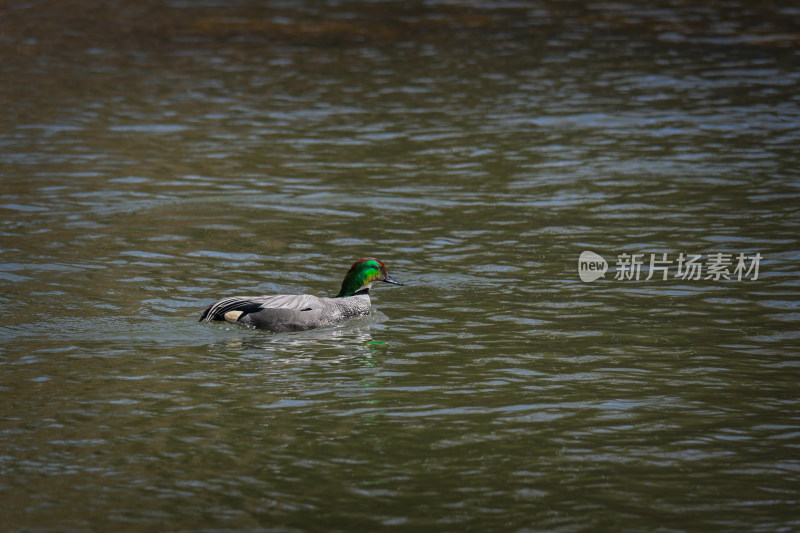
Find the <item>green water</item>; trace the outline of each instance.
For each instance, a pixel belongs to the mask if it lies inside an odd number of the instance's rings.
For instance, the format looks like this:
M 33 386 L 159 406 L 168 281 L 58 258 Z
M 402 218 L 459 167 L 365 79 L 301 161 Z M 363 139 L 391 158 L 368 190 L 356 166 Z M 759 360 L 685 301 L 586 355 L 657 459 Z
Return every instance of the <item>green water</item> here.
M 0 4 L 0 303 L 0 503 L 3 531 L 798 531 L 800 449 L 799 269 L 800 11 L 787 5 L 743 1 L 701 7 L 678 1 L 644 5 L 588 2 L 451 3 L 57 2 Z M 405 286 L 373 289 L 374 316 L 329 329 L 279 335 L 196 321 L 207 304 L 228 294 L 335 293 L 350 263 L 363 256 L 379 257 Z M 609 263 L 605 277 L 586 283 L 579 279 L 578 256 L 595 251 Z M 679 255 L 700 254 L 701 279 L 678 276 Z M 620 279 L 623 254 L 643 254 L 639 279 Z M 758 276 L 734 274 L 738 255 L 761 255 Z M 709 264 L 717 253 L 730 254 L 726 280 L 709 275 Z M 649 266 L 667 254 L 667 279 Z

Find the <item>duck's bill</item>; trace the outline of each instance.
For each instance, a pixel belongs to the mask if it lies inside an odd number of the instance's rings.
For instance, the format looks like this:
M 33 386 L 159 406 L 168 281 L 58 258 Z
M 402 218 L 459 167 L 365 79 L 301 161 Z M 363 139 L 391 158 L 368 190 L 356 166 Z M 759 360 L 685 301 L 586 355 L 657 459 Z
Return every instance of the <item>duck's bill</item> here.
M 384 282 L 397 285 L 404 285 L 404 284 L 387 275 L 385 279 L 381 280 Z

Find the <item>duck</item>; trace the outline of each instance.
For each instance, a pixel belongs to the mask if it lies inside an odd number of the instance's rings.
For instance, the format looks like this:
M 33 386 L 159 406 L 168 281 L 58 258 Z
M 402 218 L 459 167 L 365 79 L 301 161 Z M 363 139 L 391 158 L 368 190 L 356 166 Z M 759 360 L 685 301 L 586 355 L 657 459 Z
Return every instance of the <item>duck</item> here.
M 367 257 L 358 260 L 352 265 L 343 279 L 339 293 L 333 298 L 302 294 L 298 295 L 286 294 L 255 296 L 234 296 L 221 299 L 207 307 L 200 318 L 200 322 L 225 321 L 276 333 L 307 330 L 330 326 L 355 317 L 368 316 L 371 312 L 370 289 L 375 282 L 382 282 L 395 285 L 405 285 L 389 275 L 383 262 L 375 258 Z

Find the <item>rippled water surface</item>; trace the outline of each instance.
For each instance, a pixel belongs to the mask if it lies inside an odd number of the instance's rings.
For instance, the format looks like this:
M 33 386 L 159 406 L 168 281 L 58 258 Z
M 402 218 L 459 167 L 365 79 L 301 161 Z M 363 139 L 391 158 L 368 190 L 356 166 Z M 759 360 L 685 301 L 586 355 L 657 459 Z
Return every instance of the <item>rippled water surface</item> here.
M 6 531 L 154 530 L 397 531 L 797 531 L 800 527 L 799 269 L 800 199 L 800 11 L 788 2 L 646 3 L 548 2 L 42 2 L 0 3 L 0 301 L 0 502 Z M 405 286 L 373 289 L 374 316 L 329 329 L 279 335 L 196 321 L 204 307 L 225 294 L 335 293 L 349 264 L 363 256 L 379 257 Z M 589 250 L 608 261 L 606 277 L 585 283 L 579 278 L 578 257 Z M 700 255 L 701 276 L 678 276 L 680 256 Z M 639 277 L 624 260 L 642 253 Z

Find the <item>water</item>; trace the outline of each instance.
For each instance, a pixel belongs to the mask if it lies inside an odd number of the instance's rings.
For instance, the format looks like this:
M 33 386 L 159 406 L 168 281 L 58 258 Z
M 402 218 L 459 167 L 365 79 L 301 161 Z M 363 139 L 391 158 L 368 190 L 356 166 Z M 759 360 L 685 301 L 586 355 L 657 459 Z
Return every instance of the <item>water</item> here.
M 0 118 L 0 297 L 5 310 L 0 343 L 0 499 L 6 531 L 151 530 L 709 531 L 796 531 L 800 475 L 798 253 L 800 111 L 797 9 L 740 0 L 718 5 L 567 2 L 505 3 L 123 3 L 15 3 L 1 7 Z M 325 330 L 279 335 L 196 321 L 205 305 L 224 295 L 287 292 L 335 293 L 348 265 L 362 256 L 379 256 L 405 287 L 376 287 L 374 316 Z M 759 274 L 724 280 L 675 278 L 680 254 L 729 254 L 761 254 Z M 578 255 L 593 250 L 610 262 L 606 277 L 586 284 L 578 278 Z M 620 254 L 640 254 L 645 262 L 639 280 L 616 279 Z M 647 267 L 665 252 L 671 264 L 667 281 Z

